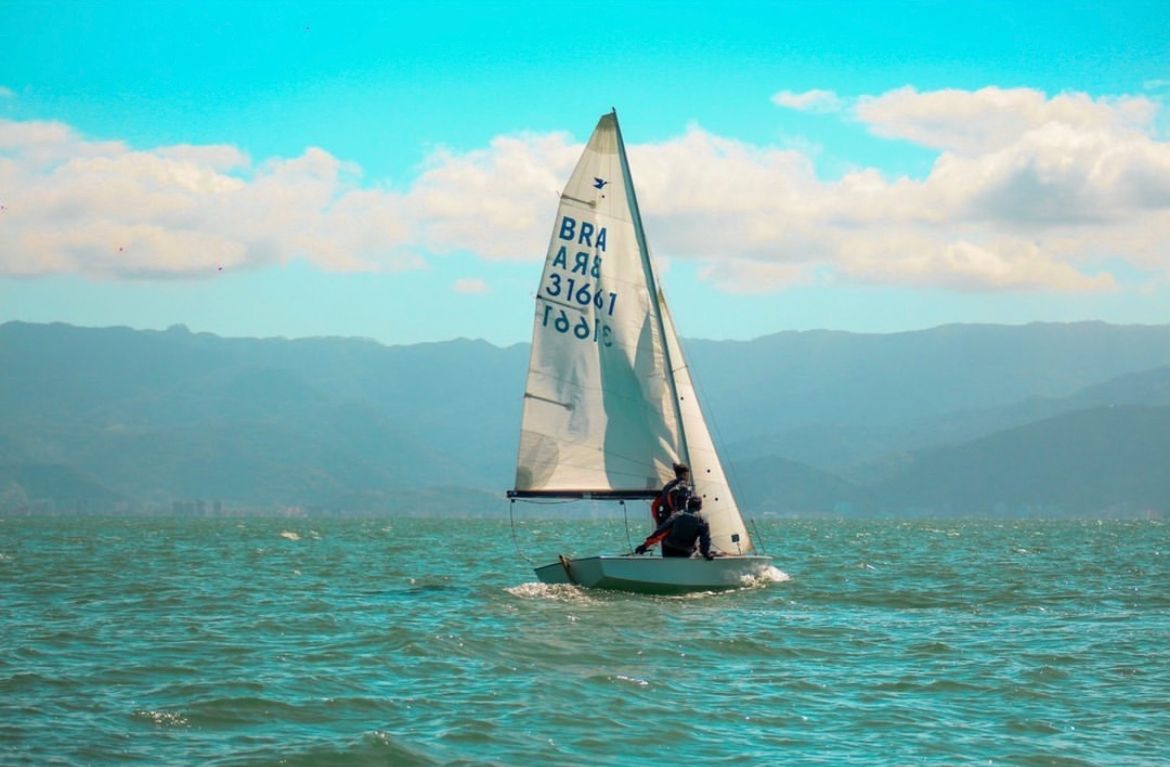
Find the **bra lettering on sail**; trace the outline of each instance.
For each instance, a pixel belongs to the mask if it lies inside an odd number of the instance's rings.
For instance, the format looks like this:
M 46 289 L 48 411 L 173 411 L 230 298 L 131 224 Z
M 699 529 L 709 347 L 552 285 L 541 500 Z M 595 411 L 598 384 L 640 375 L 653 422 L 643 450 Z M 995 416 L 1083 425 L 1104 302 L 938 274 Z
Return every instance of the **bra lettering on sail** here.
M 601 251 L 606 250 L 606 227 L 601 227 L 597 230 L 594 223 L 587 221 L 580 221 L 579 234 L 576 234 L 578 221 L 568 216 L 564 216 L 561 222 L 559 235 L 560 239 L 572 241 L 576 238 L 576 244 L 589 246 Z M 596 228 L 597 238 L 595 247 L 592 240 Z
M 601 277 L 602 259 L 600 255 L 593 255 L 592 265 L 590 267 L 590 253 L 585 251 L 578 251 L 575 255 L 575 261 L 571 270 L 573 273 L 588 274 L 595 278 Z M 558 251 L 551 264 L 564 269 L 569 269 L 567 258 L 567 250 L 563 245 Z

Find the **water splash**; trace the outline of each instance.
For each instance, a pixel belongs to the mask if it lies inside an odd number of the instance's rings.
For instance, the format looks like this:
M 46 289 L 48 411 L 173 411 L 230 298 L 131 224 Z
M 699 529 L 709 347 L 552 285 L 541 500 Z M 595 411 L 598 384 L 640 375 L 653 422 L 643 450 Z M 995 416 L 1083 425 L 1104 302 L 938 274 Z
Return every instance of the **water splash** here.
M 774 566 L 768 566 L 766 569 L 758 573 L 745 575 L 741 579 L 742 585 L 746 588 L 763 588 L 772 583 L 780 583 L 790 580 L 790 576 Z
M 568 584 L 547 584 L 539 582 L 529 582 L 505 588 L 508 593 L 520 598 L 529 599 L 541 599 L 562 602 L 588 602 L 593 601 L 586 591 L 576 586 Z

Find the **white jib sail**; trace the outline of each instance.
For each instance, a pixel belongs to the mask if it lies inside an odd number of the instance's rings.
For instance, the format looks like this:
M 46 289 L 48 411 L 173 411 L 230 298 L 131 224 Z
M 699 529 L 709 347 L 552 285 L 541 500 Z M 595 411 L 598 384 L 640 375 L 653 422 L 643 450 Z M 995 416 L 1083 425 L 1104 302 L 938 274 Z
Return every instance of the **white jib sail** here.
M 751 540 L 725 474 L 699 403 L 695 388 L 664 297 L 660 290 L 659 298 L 669 355 L 673 368 L 673 378 L 679 401 L 679 409 L 690 457 L 691 478 L 696 493 L 703 498 L 702 517 L 708 522 L 713 546 L 726 554 L 747 554 L 753 550 Z
M 532 348 L 524 401 L 515 490 L 524 492 L 570 496 L 585 493 L 648 492 L 659 488 L 672 474 L 671 463 L 688 458 L 673 387 L 649 262 L 640 248 L 636 206 L 630 197 L 615 114 L 602 116 L 562 194 L 536 299 Z

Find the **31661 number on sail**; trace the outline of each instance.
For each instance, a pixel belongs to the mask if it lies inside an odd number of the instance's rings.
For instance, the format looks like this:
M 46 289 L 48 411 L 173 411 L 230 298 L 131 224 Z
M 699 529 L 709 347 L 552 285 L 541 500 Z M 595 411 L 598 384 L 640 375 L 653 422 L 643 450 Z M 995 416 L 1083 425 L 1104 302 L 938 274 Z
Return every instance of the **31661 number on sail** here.
M 587 282 L 577 283 L 574 277 L 563 278 L 559 272 L 550 272 L 549 277 L 549 284 L 545 286 L 545 291 L 549 297 L 558 298 L 562 296 L 583 306 L 588 306 L 591 302 L 600 311 L 607 311 L 609 316 L 613 316 L 617 298 L 617 294 L 613 292 L 605 293 L 601 291 L 593 292 L 591 284 Z
M 592 324 L 584 314 L 574 323 L 564 309 L 556 309 L 554 315 L 554 306 L 545 303 L 542 321 L 542 327 L 551 327 L 560 333 L 567 334 L 571 332 L 574 337 L 583 341 L 590 340 L 609 348 L 613 345 L 612 332 L 610 326 L 595 318 Z

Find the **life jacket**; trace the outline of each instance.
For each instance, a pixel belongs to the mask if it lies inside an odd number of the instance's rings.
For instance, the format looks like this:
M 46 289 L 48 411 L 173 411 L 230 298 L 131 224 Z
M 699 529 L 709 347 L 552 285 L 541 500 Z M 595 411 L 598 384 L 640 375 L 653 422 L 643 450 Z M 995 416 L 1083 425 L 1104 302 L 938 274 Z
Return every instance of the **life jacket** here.
M 651 513 L 656 526 L 662 524 L 675 512 L 685 509 L 687 500 L 691 494 L 691 489 L 684 478 L 675 478 L 666 484 L 660 493 L 651 504 Z

